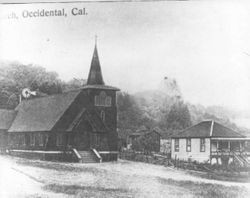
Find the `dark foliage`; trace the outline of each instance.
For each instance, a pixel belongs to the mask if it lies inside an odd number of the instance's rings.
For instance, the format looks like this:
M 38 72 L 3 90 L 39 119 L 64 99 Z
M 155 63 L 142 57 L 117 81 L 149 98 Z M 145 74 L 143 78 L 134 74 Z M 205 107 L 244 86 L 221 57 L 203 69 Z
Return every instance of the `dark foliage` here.
M 166 121 L 167 127 L 168 129 L 179 130 L 184 129 L 190 126 L 191 126 L 191 118 L 188 107 L 183 102 L 180 102 L 173 104 L 168 115 L 167 116 Z
M 31 65 L 26 65 L 14 62 L 10 63 L 0 63 L 0 91 L 1 89 L 0 96 L 0 108 L 7 108 L 11 109 L 15 108 L 18 103 L 19 97 L 23 88 L 28 88 L 32 90 L 37 90 L 46 94 L 53 94 L 62 92 L 62 81 L 58 78 L 58 74 L 54 72 L 50 72 L 46 71 L 43 67 Z
M 134 150 L 138 151 L 142 151 L 146 154 L 149 154 L 154 151 L 158 150 L 159 145 L 157 141 L 154 136 L 150 135 L 144 135 L 139 138 L 133 141 L 132 148 Z
M 122 93 L 118 93 L 117 99 L 118 111 L 118 128 L 122 130 L 131 129 L 136 129 L 144 123 L 144 120 L 147 118 L 144 118 L 142 112 L 139 108 L 133 97 L 127 93 L 121 92 Z

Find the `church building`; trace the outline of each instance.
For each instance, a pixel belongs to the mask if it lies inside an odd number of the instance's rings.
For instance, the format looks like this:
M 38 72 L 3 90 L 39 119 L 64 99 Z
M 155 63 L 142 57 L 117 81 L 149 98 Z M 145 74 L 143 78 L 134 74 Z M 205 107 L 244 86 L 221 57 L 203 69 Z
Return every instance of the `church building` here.
M 23 100 L 12 113 L 14 118 L 7 131 L 8 144 L 6 149 L 9 154 L 21 156 L 48 159 L 66 160 L 84 162 L 96 162 L 116 160 L 118 155 L 117 118 L 116 93 L 119 89 L 111 86 L 105 85 L 102 74 L 101 67 L 98 55 L 97 46 L 95 45 L 94 51 L 86 85 L 83 85 L 82 88 L 58 94 L 27 100 Z

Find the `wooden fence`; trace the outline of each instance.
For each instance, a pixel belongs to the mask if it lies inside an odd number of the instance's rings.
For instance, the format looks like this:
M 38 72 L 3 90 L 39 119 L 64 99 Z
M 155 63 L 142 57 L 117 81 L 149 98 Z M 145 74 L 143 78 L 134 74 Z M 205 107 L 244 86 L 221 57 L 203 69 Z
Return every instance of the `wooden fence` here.
M 143 152 L 133 151 L 122 151 L 124 152 L 120 152 L 119 157 L 120 159 L 124 159 L 134 161 L 144 162 L 147 163 L 160 165 L 169 166 L 173 166 L 173 163 L 172 163 L 170 158 L 166 155 L 156 154 L 158 153 L 144 154 Z

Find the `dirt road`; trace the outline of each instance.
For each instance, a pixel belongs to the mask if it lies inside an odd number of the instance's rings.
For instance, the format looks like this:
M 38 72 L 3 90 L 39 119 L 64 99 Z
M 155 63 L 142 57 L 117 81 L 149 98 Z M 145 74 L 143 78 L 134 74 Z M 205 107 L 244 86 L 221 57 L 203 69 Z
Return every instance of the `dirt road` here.
M 18 172 L 12 168 L 16 166 L 13 166 L 10 161 L 2 159 L 1 157 L 0 166 L 0 196 L 1 198 L 18 197 L 25 197 L 32 194 L 41 193 L 41 189 L 42 185 L 40 183 L 36 182 L 28 177 Z
M 17 161 L 4 157 L 0 156 L 0 198 L 10 198 L 37 197 L 43 198 L 44 197 L 60 197 L 60 194 L 58 194 L 51 192 L 45 192 L 42 188 L 44 184 L 28 174 L 22 172 L 18 165 L 15 162 Z
M 140 198 L 169 197 L 250 197 L 250 183 L 241 183 L 225 182 L 201 178 L 190 174 L 184 171 L 143 163 L 121 160 L 117 162 L 97 164 L 86 164 L 66 163 L 50 162 L 35 160 L 30 160 L 18 158 L 13 158 L 6 156 L 0 156 L 0 198 L 25 197 L 102 197 L 139 197 Z

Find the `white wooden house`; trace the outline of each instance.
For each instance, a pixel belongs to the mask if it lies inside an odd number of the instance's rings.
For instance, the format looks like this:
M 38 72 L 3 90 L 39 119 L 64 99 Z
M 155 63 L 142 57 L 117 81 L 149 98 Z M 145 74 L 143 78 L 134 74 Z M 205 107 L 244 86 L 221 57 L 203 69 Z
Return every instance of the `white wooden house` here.
M 180 132 L 176 134 L 171 136 L 171 159 L 178 159 L 188 161 L 196 161 L 202 163 L 208 163 L 215 164 L 213 163 L 222 164 L 226 164 L 230 163 L 234 160 L 239 160 L 241 164 L 248 160 L 244 158 L 248 155 L 247 154 L 245 148 L 249 138 L 234 131 L 216 122 L 212 121 L 203 121 Z

